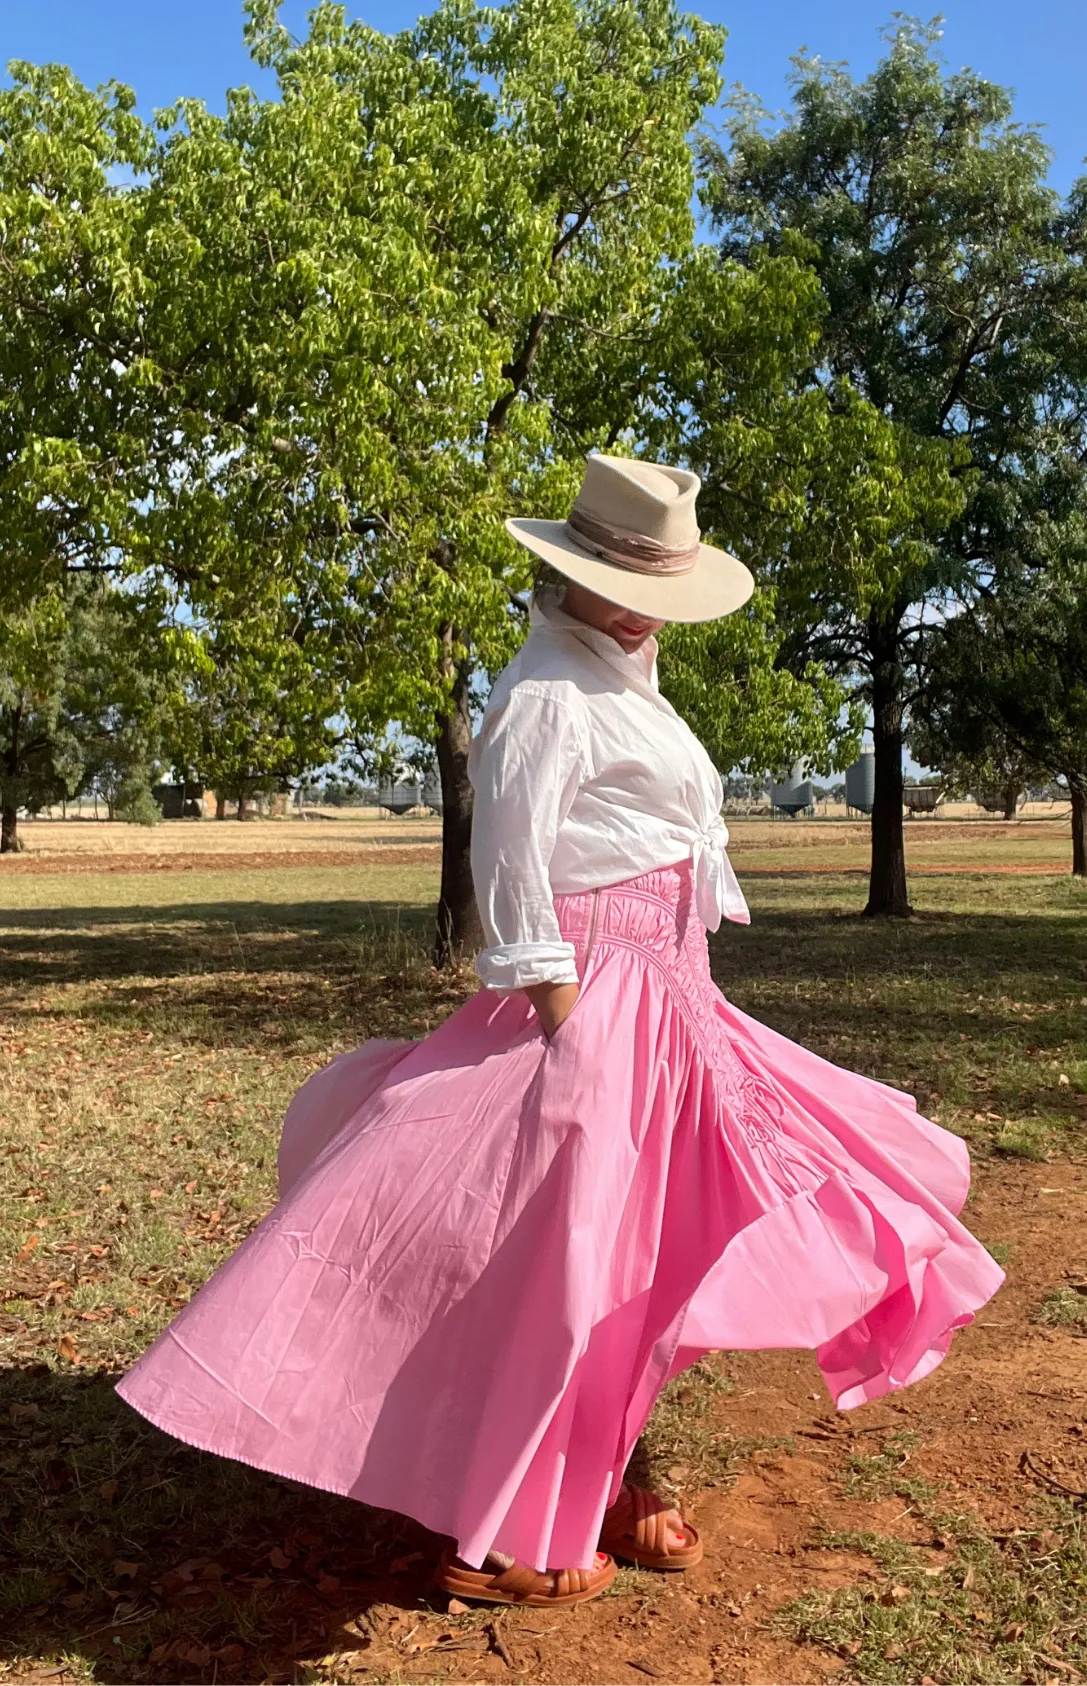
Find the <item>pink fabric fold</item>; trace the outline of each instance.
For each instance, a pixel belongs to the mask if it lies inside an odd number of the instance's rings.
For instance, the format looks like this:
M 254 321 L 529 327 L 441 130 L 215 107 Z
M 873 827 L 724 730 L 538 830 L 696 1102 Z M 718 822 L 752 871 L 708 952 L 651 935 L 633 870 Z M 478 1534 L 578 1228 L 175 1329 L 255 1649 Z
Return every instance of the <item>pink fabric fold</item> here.
M 689 862 L 601 891 L 595 919 L 591 894 L 555 898 L 563 938 L 574 945 L 583 987 L 574 1012 L 548 1043 L 524 997 L 481 992 L 421 1043 L 371 1043 L 334 1061 L 302 1087 L 284 1120 L 280 1202 L 119 1383 L 121 1396 L 159 1426 L 193 1445 L 418 1518 L 478 1565 L 492 1547 L 542 1568 L 591 1564 L 603 1513 L 662 1385 L 711 1348 L 812 1347 L 836 1403 L 850 1407 L 918 1380 L 943 1358 L 953 1333 L 996 1291 L 1003 1273 L 957 1218 L 969 1185 L 964 1144 L 918 1115 L 909 1096 L 826 1063 L 736 1010 L 713 986 Z

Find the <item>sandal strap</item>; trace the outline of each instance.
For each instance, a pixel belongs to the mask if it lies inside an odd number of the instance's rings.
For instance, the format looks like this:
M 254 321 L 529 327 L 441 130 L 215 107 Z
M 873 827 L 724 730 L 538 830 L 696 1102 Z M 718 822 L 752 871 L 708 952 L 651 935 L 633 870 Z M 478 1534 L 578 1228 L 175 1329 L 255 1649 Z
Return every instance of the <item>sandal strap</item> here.
M 659 1496 L 631 1484 L 624 1484 L 614 1504 L 607 1513 L 609 1530 L 617 1529 L 623 1538 L 629 1538 L 641 1553 L 658 1555 L 670 1555 L 673 1548 L 669 1540 L 668 1514 L 675 1509 Z
M 495 1577 L 492 1583 L 496 1591 L 507 1594 L 516 1599 L 522 1599 L 530 1596 L 550 1593 L 551 1585 L 548 1576 L 525 1564 L 514 1563 L 511 1567 Z
M 547 1572 L 539 1572 L 526 1565 L 516 1563 L 492 1580 L 492 1588 L 515 1599 L 523 1599 L 531 1596 L 564 1597 L 589 1590 L 594 1572 L 576 1568 Z
M 554 1582 L 554 1589 L 556 1596 L 563 1597 L 589 1590 L 594 1572 L 578 1568 L 567 1568 L 555 1573 Z M 598 1577 L 601 1572 L 598 1568 L 595 1573 Z

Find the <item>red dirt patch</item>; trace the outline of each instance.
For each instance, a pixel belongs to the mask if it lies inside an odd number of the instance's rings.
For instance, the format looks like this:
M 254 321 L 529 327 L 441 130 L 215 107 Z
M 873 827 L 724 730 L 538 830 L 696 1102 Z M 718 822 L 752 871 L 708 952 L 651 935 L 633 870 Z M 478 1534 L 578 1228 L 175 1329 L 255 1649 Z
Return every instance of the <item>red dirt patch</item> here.
M 263 872 L 296 868 L 362 866 L 375 863 L 400 864 L 432 863 L 440 860 L 441 845 L 435 844 L 361 845 L 346 848 L 238 853 L 222 852 L 102 854 L 23 854 L 6 858 L 0 873 L 40 875 L 97 874 L 137 874 L 191 872 Z
M 321 867 L 361 867 L 374 864 L 437 864 L 441 857 L 441 843 L 437 842 L 399 845 L 365 844 L 338 848 L 238 853 L 228 852 L 22 854 L 5 858 L 0 874 L 60 876 L 84 874 L 122 875 L 203 872 L 262 872 Z M 994 876 L 1065 876 L 1068 868 L 1057 862 L 930 863 L 912 858 L 909 870 L 912 877 L 955 875 Z M 868 866 L 803 862 L 786 866 L 746 863 L 743 850 L 733 850 L 740 875 L 797 878 L 826 875 L 867 878 Z

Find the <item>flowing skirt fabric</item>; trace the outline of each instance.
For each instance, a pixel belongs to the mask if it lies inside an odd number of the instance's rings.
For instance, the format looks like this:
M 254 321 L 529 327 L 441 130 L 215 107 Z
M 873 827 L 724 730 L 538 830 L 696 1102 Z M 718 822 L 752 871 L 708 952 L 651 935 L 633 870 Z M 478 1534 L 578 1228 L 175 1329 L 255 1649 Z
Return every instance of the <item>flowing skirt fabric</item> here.
M 908 1095 L 833 1066 L 734 1009 L 713 986 L 687 864 L 595 892 L 555 898 L 562 932 L 577 948 L 583 988 L 573 1012 L 548 1042 L 524 996 L 480 992 L 422 1042 L 372 1042 L 335 1060 L 302 1087 L 288 1110 L 281 1142 L 279 1203 L 121 1380 L 119 1394 L 159 1427 L 200 1448 L 410 1516 L 457 1541 L 461 1556 L 477 1567 L 492 1547 L 541 1568 L 591 1564 L 602 1519 L 657 1395 L 667 1380 L 711 1349 L 815 1348 L 833 1400 L 848 1408 L 925 1377 L 1003 1278 L 997 1265 L 957 1219 L 969 1186 L 964 1144 L 918 1115 Z

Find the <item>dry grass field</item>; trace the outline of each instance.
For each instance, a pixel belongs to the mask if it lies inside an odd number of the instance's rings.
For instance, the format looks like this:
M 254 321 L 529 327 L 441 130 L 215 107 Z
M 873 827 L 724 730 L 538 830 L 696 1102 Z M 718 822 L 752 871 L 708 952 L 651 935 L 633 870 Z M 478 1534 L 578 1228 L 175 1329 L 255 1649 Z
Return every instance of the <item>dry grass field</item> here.
M 847 823 L 734 822 L 732 855 L 754 910 L 751 928 L 727 927 L 712 941 L 716 979 L 739 1005 L 830 1058 L 914 1091 L 926 1112 L 970 1139 L 977 1173 L 967 1221 L 1006 1263 L 1009 1283 L 931 1379 L 847 1416 L 832 1411 L 810 1357 L 802 1354 L 726 1354 L 678 1380 L 658 1408 L 641 1454 L 654 1478 L 678 1491 L 708 1541 L 704 1565 L 676 1581 L 624 1570 L 611 1596 L 575 1612 L 448 1612 L 428 1586 L 439 1543 L 412 1524 L 196 1453 L 155 1432 L 115 1399 L 111 1382 L 271 1206 L 278 1127 L 287 1098 L 312 1069 L 366 1035 L 423 1035 L 475 987 L 471 975 L 437 976 L 426 963 L 439 856 L 435 821 L 376 819 L 165 824 L 149 832 L 85 821 L 26 824 L 26 853 L 0 863 L 0 1100 L 3 1194 L 0 1210 L 0 1679 L 49 1682 L 668 1681 L 1077 1682 L 1087 1671 L 1087 888 L 1068 877 L 1068 824 L 1059 816 L 1003 822 L 916 820 L 907 828 L 915 919 L 888 927 L 863 921 L 865 828 Z

